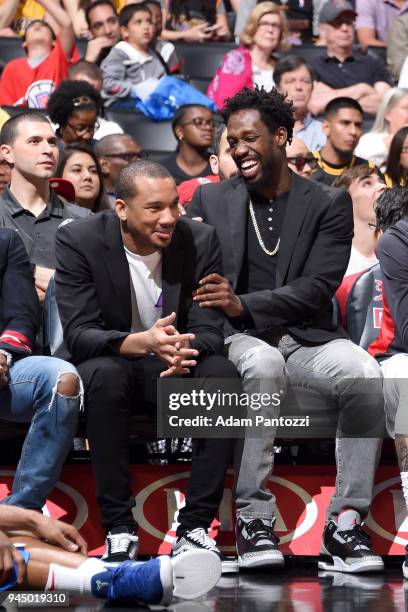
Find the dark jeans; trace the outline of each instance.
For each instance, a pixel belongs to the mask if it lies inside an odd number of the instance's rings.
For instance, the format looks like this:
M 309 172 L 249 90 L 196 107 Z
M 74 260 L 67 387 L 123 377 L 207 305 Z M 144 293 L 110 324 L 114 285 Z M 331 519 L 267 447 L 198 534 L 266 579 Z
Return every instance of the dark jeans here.
M 131 413 L 138 410 L 152 410 L 156 415 L 156 379 L 166 367 L 155 355 L 132 360 L 114 356 L 91 359 L 77 366 L 85 388 L 85 404 L 87 412 L 87 434 L 90 442 L 91 454 L 96 483 L 97 500 L 100 508 L 102 524 L 106 531 L 119 526 L 135 526 L 132 510 L 135 504 L 128 467 L 129 461 L 129 434 Z M 209 527 L 217 511 L 223 494 L 225 473 L 233 451 L 235 440 L 219 438 L 194 440 L 191 474 L 186 496 L 186 506 L 180 512 L 180 522 L 179 533 L 198 527 Z M 223 378 L 238 379 L 238 374 L 234 365 L 223 356 L 210 356 L 195 367 L 191 375 L 196 378 Z

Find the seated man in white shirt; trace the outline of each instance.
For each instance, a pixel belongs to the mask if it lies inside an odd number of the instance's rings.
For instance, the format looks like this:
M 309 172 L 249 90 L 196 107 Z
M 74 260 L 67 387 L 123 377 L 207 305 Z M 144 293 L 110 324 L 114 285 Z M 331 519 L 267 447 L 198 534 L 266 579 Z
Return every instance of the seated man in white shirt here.
M 375 252 L 378 236 L 375 230 L 376 218 L 374 204 L 385 188 L 385 183 L 381 180 L 375 167 L 370 167 L 366 165 L 357 165 L 347 170 L 334 181 L 333 186 L 347 190 L 353 201 L 354 233 L 350 258 L 345 277 L 361 272 L 369 268 L 377 262 L 377 258 Z

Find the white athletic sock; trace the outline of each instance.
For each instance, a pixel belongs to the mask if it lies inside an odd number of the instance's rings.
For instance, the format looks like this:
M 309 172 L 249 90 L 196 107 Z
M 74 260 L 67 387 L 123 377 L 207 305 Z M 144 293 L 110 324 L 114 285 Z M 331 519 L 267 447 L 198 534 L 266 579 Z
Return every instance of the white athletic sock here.
M 400 475 L 401 476 L 402 490 L 406 506 L 407 512 L 408 514 L 408 472 L 401 472 Z
M 338 527 L 341 531 L 345 531 L 352 530 L 354 526 L 361 523 L 361 518 L 359 513 L 353 509 L 347 509 L 340 512 L 337 518 Z
M 50 565 L 46 588 L 45 591 L 51 591 L 64 590 L 76 593 L 87 594 L 91 594 L 91 580 L 94 575 L 105 571 L 105 565 L 101 560 L 94 558 L 89 558 L 77 568 L 70 568 L 52 563 Z

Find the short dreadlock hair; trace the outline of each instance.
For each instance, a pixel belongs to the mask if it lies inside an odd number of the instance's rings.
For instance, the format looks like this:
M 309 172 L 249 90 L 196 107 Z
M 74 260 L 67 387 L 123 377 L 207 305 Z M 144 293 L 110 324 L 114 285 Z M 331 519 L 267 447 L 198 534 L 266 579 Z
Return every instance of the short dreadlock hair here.
M 228 98 L 224 107 L 221 113 L 226 124 L 232 114 L 245 109 L 252 109 L 258 111 L 263 122 L 268 128 L 271 133 L 275 133 L 278 128 L 283 127 L 287 130 L 287 140 L 290 145 L 292 139 L 294 123 L 293 109 L 293 105 L 292 101 L 288 100 L 286 95 L 279 92 L 275 87 L 269 92 L 262 88 L 255 86 L 254 90 L 246 88 L 231 98 Z

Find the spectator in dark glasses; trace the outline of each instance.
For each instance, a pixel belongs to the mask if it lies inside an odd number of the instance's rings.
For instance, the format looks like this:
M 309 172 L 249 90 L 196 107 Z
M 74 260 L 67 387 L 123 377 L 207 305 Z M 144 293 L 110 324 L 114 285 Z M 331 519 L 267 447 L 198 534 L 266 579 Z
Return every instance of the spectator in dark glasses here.
M 317 167 L 317 161 L 311 152 L 300 138 L 293 137 L 291 144 L 286 146 L 286 150 L 288 165 L 291 170 L 297 174 L 306 178 L 311 178 L 314 171 Z
M 99 161 L 102 173 L 104 186 L 111 208 L 114 208 L 116 198 L 115 187 L 120 171 L 130 163 L 146 158 L 147 156 L 133 137 L 127 134 L 116 134 L 103 137 L 95 144 L 95 151 Z

